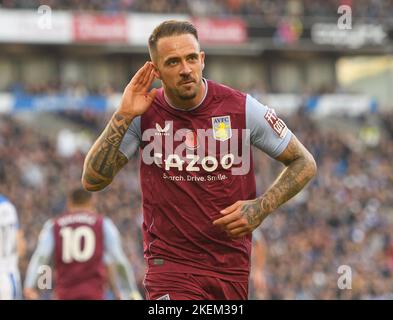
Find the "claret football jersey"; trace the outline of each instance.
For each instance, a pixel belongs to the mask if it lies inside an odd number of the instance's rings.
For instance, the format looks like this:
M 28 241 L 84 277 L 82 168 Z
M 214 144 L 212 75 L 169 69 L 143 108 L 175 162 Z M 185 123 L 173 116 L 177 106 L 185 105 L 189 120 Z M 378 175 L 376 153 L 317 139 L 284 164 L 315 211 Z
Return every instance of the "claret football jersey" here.
M 130 158 L 140 148 L 140 175 L 144 218 L 143 223 L 144 253 L 149 273 L 160 272 L 177 272 L 209 275 L 233 281 L 248 281 L 250 266 L 251 234 L 238 239 L 232 239 L 218 227 L 213 225 L 213 221 L 222 216 L 219 211 L 240 200 L 247 200 L 256 198 L 256 189 L 250 145 L 255 146 L 274 158 L 281 154 L 289 143 L 292 133 L 274 111 L 248 95 L 223 85 L 204 79 L 207 93 L 199 105 L 187 111 L 179 109 L 169 104 L 162 89 L 158 90 L 155 100 L 146 112 L 132 121 L 120 147 L 120 151 Z

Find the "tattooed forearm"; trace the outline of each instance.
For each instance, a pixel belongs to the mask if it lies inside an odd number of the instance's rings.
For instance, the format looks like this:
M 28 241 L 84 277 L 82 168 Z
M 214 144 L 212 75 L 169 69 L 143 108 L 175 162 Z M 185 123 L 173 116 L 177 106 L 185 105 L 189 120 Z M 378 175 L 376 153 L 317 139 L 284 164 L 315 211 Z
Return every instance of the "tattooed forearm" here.
M 122 140 L 132 120 L 128 119 L 119 114 L 115 113 L 105 129 L 93 146 L 86 157 L 82 179 L 83 184 L 85 188 L 91 191 L 95 191 L 100 190 L 109 184 L 118 171 L 126 164 L 128 160 L 123 154 L 118 151 Z
M 299 159 L 285 169 L 274 184 L 261 198 L 263 211 L 269 213 L 273 211 L 297 194 L 314 175 L 308 172 L 313 170 L 309 168 L 307 161 L 303 159 Z
M 297 139 L 293 137 L 286 150 L 279 160 L 281 161 L 287 166 L 277 179 L 264 195 L 259 198 L 261 202 L 262 211 L 267 215 L 279 207 L 298 193 L 312 178 L 316 173 L 316 165 L 312 156 Z

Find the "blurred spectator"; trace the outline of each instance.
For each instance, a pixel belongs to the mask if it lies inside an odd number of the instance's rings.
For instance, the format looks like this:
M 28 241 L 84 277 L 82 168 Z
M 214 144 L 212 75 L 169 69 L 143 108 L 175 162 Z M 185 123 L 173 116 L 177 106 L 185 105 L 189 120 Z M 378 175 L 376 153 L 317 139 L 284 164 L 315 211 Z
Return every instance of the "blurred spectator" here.
M 349 0 L 267 0 L 90 0 L 86 1 L 66 0 L 50 0 L 46 1 L 36 0 L 5 0 L 0 3 L 0 8 L 15 9 L 36 9 L 43 4 L 50 6 L 52 10 L 97 11 L 101 11 L 109 13 L 126 11 L 131 12 L 166 13 L 171 13 L 190 14 L 198 16 L 202 15 L 216 15 L 221 16 L 232 15 L 257 16 L 264 21 L 271 23 L 275 23 L 285 16 L 294 16 L 304 18 L 324 19 L 328 18 L 337 20 L 338 15 L 337 10 L 340 5 L 347 5 L 351 6 L 353 15 L 364 20 L 366 22 L 373 22 L 392 17 L 393 5 L 391 1 L 381 0 L 368 1 L 366 0 L 359 0 L 355 1 Z

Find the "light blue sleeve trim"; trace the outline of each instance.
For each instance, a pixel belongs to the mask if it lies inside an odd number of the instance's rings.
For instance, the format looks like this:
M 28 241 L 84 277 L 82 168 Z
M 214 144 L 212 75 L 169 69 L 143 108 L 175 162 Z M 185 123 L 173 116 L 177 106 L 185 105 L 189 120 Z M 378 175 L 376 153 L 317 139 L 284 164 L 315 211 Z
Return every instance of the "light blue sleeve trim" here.
M 112 263 L 116 266 L 116 274 L 119 278 L 120 282 L 119 284 L 124 295 L 129 297 L 132 292 L 137 292 L 138 290 L 134 276 L 132 268 L 122 248 L 120 234 L 118 230 L 112 221 L 108 218 L 104 218 L 103 224 L 104 240 L 105 253 L 104 254 L 104 261 Z
M 118 230 L 114 224 L 110 219 L 105 217 L 103 222 L 104 242 L 105 250 L 105 254 L 108 255 L 108 259 L 112 259 L 120 257 L 122 253 L 121 241 L 120 234 Z
M 275 158 L 281 154 L 287 147 L 292 136 L 292 132 L 287 128 L 284 136 L 280 137 L 274 129 L 273 129 L 265 118 L 265 114 L 268 112 L 269 108 L 258 101 L 249 95 L 246 96 L 246 128 L 250 130 L 250 141 L 252 145 L 263 151 L 272 157 Z
M 25 281 L 25 287 L 30 288 L 36 288 L 36 281 L 39 274 L 39 268 L 43 265 L 47 265 L 53 253 L 54 249 L 53 220 L 48 220 L 45 224 L 39 236 L 37 247 L 30 261 L 29 265 L 27 269 Z
M 132 155 L 136 152 L 140 145 L 142 139 L 141 130 L 141 116 L 139 116 L 134 118 L 129 127 L 123 139 L 119 148 L 120 151 L 129 159 L 130 159 Z

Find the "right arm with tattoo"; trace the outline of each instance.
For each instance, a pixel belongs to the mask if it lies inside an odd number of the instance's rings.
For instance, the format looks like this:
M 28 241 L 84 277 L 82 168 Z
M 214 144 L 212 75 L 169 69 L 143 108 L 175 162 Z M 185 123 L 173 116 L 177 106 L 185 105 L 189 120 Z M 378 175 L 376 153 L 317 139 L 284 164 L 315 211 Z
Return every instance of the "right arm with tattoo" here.
M 156 94 L 156 90 L 152 89 L 149 93 L 149 89 L 157 74 L 152 63 L 148 61 L 135 75 L 125 89 L 119 109 L 115 112 L 110 121 L 101 135 L 94 144 L 88 153 L 85 160 L 82 177 L 82 183 L 85 189 L 89 191 L 97 191 L 101 190 L 111 183 L 116 174 L 121 170 L 128 161 L 127 157 L 119 151 L 120 145 L 132 121 L 135 117 L 144 113 L 151 106 Z
M 121 142 L 132 120 L 127 118 L 119 113 L 115 113 L 101 135 L 90 150 L 85 160 L 82 178 L 82 182 L 85 189 L 89 191 L 97 191 L 102 189 L 111 183 L 116 174 L 128 161 L 125 155 L 120 152 L 119 149 Z

